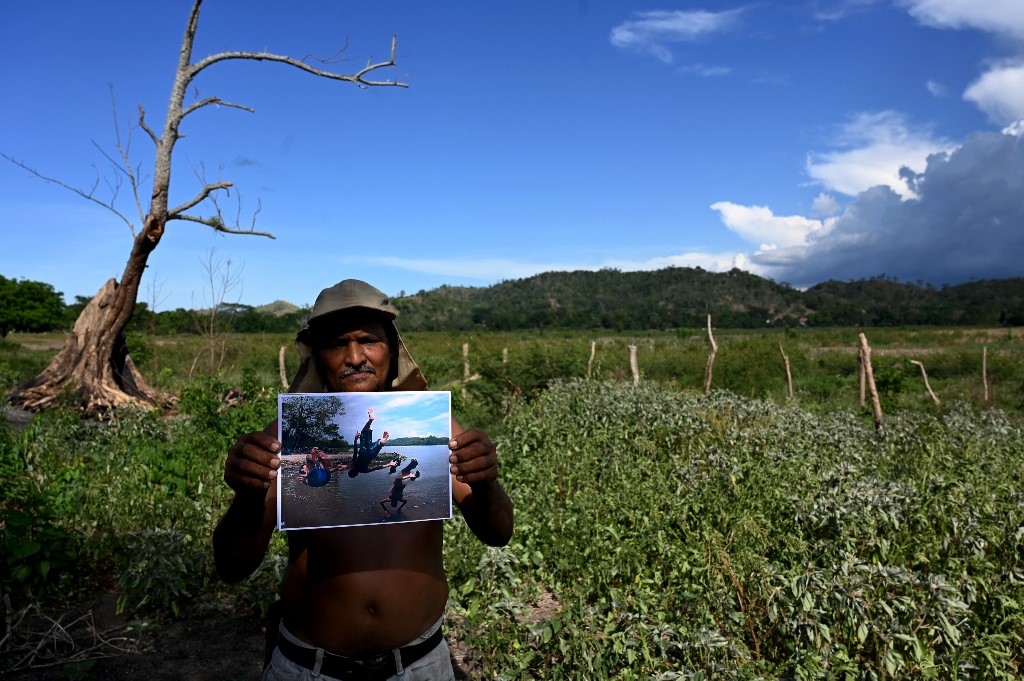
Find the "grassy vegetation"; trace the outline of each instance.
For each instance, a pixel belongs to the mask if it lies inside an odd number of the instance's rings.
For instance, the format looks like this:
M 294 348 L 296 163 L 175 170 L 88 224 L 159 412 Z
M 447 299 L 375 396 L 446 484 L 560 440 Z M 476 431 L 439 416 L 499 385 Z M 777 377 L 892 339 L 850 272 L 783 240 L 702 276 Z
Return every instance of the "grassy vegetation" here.
M 406 339 L 435 388 L 461 380 L 463 343 L 469 343 L 470 371 L 481 378 L 452 390 L 458 419 L 487 428 L 499 443 L 503 479 L 517 506 L 517 531 L 511 545 L 498 551 L 478 545 L 458 517 L 446 529 L 446 561 L 453 587 L 449 609 L 454 635 L 466 640 L 488 678 L 1018 678 L 1022 672 L 1024 579 L 1024 363 L 1021 331 L 885 329 L 869 332 L 887 420 L 879 433 L 857 401 L 856 331 L 812 330 L 720 333 L 713 394 L 701 394 L 707 348 L 702 329 L 599 339 L 589 381 L 590 335 L 407 333 Z M 226 586 L 215 579 L 208 537 L 230 496 L 221 480 L 224 451 L 239 433 L 260 428 L 275 414 L 279 348 L 291 341 L 286 335 L 233 336 L 221 372 L 211 376 L 196 359 L 205 349 L 197 337 L 135 339 L 147 378 L 180 396 L 177 415 L 124 412 L 107 422 L 80 422 L 71 412 L 53 411 L 16 433 L 0 420 L 0 586 L 14 607 L 64 607 L 98 588 L 115 588 L 125 611 L 146 622 L 232 606 L 261 611 L 273 600 L 286 554 L 279 534 L 261 570 L 243 585 Z M 0 387 L 9 388 L 42 367 L 55 349 L 28 350 L 10 338 L 0 344 Z M 909 359 L 922 359 L 942 406 L 933 405 Z M 795 399 L 786 400 L 780 341 L 793 364 Z M 991 401 L 981 402 L 981 347 L 987 347 Z M 637 345 L 642 384 L 631 386 L 627 347 Z M 221 397 L 228 386 L 242 386 L 246 400 L 224 411 Z M 40 345 L 54 338 L 17 336 Z M 297 358 L 288 350 L 289 373 Z
M 722 393 L 706 398 L 653 387 L 579 381 L 556 384 L 532 403 L 517 406 L 506 422 L 502 468 L 520 519 L 514 543 L 507 549 L 449 556 L 458 609 L 466 620 L 461 631 L 486 658 L 486 669 L 507 678 L 1018 678 L 1024 619 L 1019 609 L 1024 573 L 1024 442 L 1021 430 L 998 411 L 979 412 L 961 404 L 938 415 L 906 414 L 891 418 L 883 434 L 849 412 L 824 415 Z M 530 605 L 553 599 L 559 604 L 553 617 L 530 622 Z

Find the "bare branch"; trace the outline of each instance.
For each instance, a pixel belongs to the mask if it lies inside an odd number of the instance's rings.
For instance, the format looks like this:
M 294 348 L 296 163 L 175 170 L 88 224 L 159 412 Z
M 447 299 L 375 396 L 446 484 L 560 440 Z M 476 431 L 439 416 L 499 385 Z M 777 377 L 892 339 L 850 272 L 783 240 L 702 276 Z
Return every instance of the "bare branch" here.
M 132 135 L 132 129 L 130 120 L 127 125 L 127 143 L 122 146 L 119 126 L 117 118 L 117 109 L 113 86 L 110 86 L 111 105 L 113 118 L 116 143 L 115 147 L 119 153 L 124 166 L 123 171 L 128 177 L 140 221 L 144 220 L 145 213 L 142 207 L 139 192 L 139 181 L 132 167 L 130 159 L 130 151 Z
M 303 57 L 301 61 L 305 62 L 309 59 L 313 59 L 321 63 L 328 64 L 335 64 L 348 60 L 346 59 L 342 59 L 341 55 L 349 48 L 349 37 L 346 35 L 345 43 L 338 51 L 326 58 L 319 58 L 312 54 L 308 54 Z
M 218 62 L 228 60 L 243 60 L 272 61 L 286 64 L 320 77 L 335 80 L 350 82 L 361 88 L 388 86 L 397 87 L 408 87 L 408 84 L 395 80 L 377 81 L 365 79 L 367 75 L 379 69 L 396 66 L 395 53 L 398 38 L 394 36 L 392 41 L 390 59 L 383 62 L 369 63 L 362 69 L 354 74 L 339 74 L 313 67 L 301 60 L 292 57 L 264 52 L 246 52 L 234 51 L 220 53 L 208 56 L 192 66 L 188 77 L 189 81 L 204 69 Z
M 43 174 L 39 171 L 18 160 L 4 153 L 0 153 L 1 157 L 18 166 L 25 170 L 34 176 L 48 183 L 55 184 L 82 197 L 83 198 L 105 208 L 117 216 L 127 225 L 134 235 L 134 227 L 132 222 L 128 219 L 111 204 L 98 199 L 93 194 L 96 186 L 95 184 L 91 190 L 87 192 L 67 184 L 61 181 Z
M 262 210 L 262 204 L 261 199 L 257 198 L 257 207 L 253 214 L 251 223 L 250 227 L 250 231 L 255 231 L 255 226 L 257 217 Z
M 220 190 L 226 190 L 234 185 L 230 182 L 218 182 L 220 183 L 209 184 L 205 185 L 198 195 L 189 201 L 173 209 L 168 212 L 168 219 L 174 219 L 178 218 L 179 214 L 190 209 L 207 198 L 214 192 Z
M 276 239 L 272 233 L 253 230 L 227 228 L 218 217 L 208 218 L 203 218 L 191 215 L 179 214 L 180 215 L 168 216 L 168 220 L 179 220 L 195 222 L 206 225 L 212 228 L 216 231 L 229 234 L 256 235 Z
M 218 106 L 222 106 L 236 108 L 251 112 L 256 110 L 247 106 L 224 101 L 216 97 L 210 97 L 198 102 L 194 103 L 182 111 L 179 117 L 183 118 L 199 108 L 209 105 L 214 104 Z
M 159 139 L 155 133 L 144 121 L 145 111 L 141 104 L 138 106 L 139 114 L 138 124 L 141 129 L 143 129 L 149 136 L 155 145 L 159 143 Z

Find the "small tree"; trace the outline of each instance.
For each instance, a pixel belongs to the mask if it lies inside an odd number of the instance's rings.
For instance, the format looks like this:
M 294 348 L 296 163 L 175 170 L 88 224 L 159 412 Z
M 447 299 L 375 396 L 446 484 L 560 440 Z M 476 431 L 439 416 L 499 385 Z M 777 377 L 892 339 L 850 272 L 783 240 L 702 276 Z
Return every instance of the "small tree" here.
M 370 73 L 394 65 L 396 40 L 392 40 L 390 60 L 376 63 L 371 62 L 354 74 L 340 74 L 317 68 L 297 58 L 265 52 L 229 51 L 214 54 L 192 63 L 192 52 L 202 0 L 194 0 L 183 37 L 163 130 L 159 136 L 150 128 L 140 105 L 137 125 L 155 145 L 154 169 L 148 211 L 142 209 L 140 172 L 129 160 L 130 139 L 123 146 L 118 135 L 116 147 L 119 159 L 114 163 L 120 173 L 111 185 L 113 197 L 107 202 L 95 197 L 95 186 L 89 190 L 77 189 L 45 175 L 8 155 L 3 156 L 37 177 L 56 184 L 108 209 L 128 225 L 135 240 L 120 280 L 109 279 L 80 314 L 62 350 L 39 376 L 12 392 L 12 403 L 37 412 L 68 391 L 77 394 L 80 409 L 85 415 L 100 416 L 112 407 L 131 404 L 147 406 L 167 404 L 169 397 L 147 385 L 128 353 L 123 333 L 134 312 L 141 280 L 149 257 L 161 241 L 168 223 L 175 220 L 198 222 L 222 233 L 253 234 L 274 238 L 271 233 L 227 225 L 217 205 L 217 196 L 228 191 L 233 183 L 225 181 L 208 182 L 199 174 L 203 185 L 195 196 L 176 207 L 169 204 L 172 156 L 183 120 L 191 113 L 211 105 L 253 111 L 250 107 L 209 97 L 185 105 L 185 97 L 193 80 L 207 68 L 228 60 L 270 61 L 285 64 L 322 78 L 352 83 L 361 88 L 376 86 L 407 86 L 402 82 L 368 80 Z M 118 190 L 125 181 L 131 190 L 141 223 L 141 230 L 114 206 Z M 213 207 L 213 215 L 203 216 L 192 213 L 202 205 Z

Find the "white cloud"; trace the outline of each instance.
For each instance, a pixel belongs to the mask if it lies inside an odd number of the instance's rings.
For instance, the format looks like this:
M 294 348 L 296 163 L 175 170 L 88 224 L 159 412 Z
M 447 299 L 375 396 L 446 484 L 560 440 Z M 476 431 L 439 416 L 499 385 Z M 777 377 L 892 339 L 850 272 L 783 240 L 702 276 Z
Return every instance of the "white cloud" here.
M 814 15 L 818 20 L 827 21 L 838 21 L 845 18 L 850 15 L 865 10 L 878 3 L 880 0 L 839 0 L 836 2 L 831 2 L 815 3 L 816 7 Z
M 613 28 L 610 34 L 610 42 L 617 47 L 647 52 L 667 63 L 673 62 L 673 55 L 667 45 L 674 43 L 692 41 L 706 35 L 724 32 L 734 27 L 737 23 L 743 9 L 736 9 L 719 12 L 710 12 L 702 10 L 659 10 L 636 13 L 637 19 L 626 21 Z
M 461 260 L 457 262 L 441 259 L 415 259 L 390 256 L 381 257 L 363 256 L 356 258 L 343 257 L 339 262 L 372 266 L 430 274 L 450 276 L 455 273 L 460 277 L 488 284 L 504 280 L 525 278 L 546 272 L 559 271 L 596 271 L 603 268 L 613 268 L 625 271 L 640 271 L 655 270 L 670 267 L 700 267 L 708 271 L 723 272 L 738 268 L 755 273 L 761 273 L 762 269 L 751 262 L 746 254 L 737 252 L 714 253 L 699 251 L 688 251 L 683 253 L 640 260 L 611 259 L 600 262 L 535 262 L 508 260 Z
M 641 261 L 628 261 L 622 260 L 609 262 L 607 266 L 616 268 L 626 271 L 640 271 L 661 269 L 669 267 L 699 267 L 706 270 L 716 272 L 724 272 L 736 268 L 757 273 L 760 269 L 752 266 L 746 254 L 734 252 L 714 253 L 695 251 L 691 251 L 673 255 L 657 257 Z
M 729 202 L 718 202 L 709 206 L 721 214 L 721 218 L 726 227 L 750 243 L 759 245 L 760 249 L 765 251 L 802 245 L 806 243 L 809 235 L 822 229 L 824 225 L 822 221 L 796 215 L 790 216 L 776 216 L 769 208 L 761 206 L 744 206 Z
M 815 198 L 812 205 L 813 210 L 820 215 L 829 216 L 833 215 L 838 212 L 840 206 L 837 200 L 831 195 L 824 193 L 819 193 Z
M 929 93 L 936 97 L 944 97 L 947 93 L 947 88 L 943 85 L 933 80 L 928 80 L 925 86 Z
M 902 5 L 906 6 L 911 15 L 921 23 L 932 27 L 958 29 L 971 28 L 1020 38 L 1024 38 L 1024 3 L 1019 0 L 902 0 Z
M 1024 137 L 1024 118 L 1019 120 L 1015 121 L 1002 130 L 1003 134 L 1020 137 Z
M 692 74 L 704 77 L 715 77 L 728 75 L 732 72 L 733 68 L 722 66 L 711 66 L 698 63 L 687 66 L 678 68 L 679 72 L 684 73 Z
M 907 167 L 917 171 L 923 169 L 929 155 L 943 151 L 951 147 L 949 142 L 940 138 L 933 138 L 929 129 L 910 129 L 901 113 L 890 111 L 872 113 L 860 113 L 841 129 L 833 144 L 837 150 L 808 155 L 806 167 L 808 175 L 829 190 L 852 196 L 878 185 L 888 186 L 904 198 L 914 198 L 914 192 L 902 176 L 901 169 Z
M 858 195 L 841 216 L 833 219 L 828 228 L 809 234 L 806 245 L 760 251 L 751 256 L 752 263 L 777 280 L 787 280 L 801 287 L 829 279 L 856 279 L 885 274 L 907 280 L 922 279 L 935 282 L 953 282 L 975 277 L 997 278 L 1023 276 L 1019 253 L 1024 253 L 1024 163 L 1024 139 L 1006 134 L 985 132 L 972 134 L 962 146 L 950 152 L 931 155 L 922 173 L 907 173 L 908 182 L 918 192 L 915 200 L 905 200 L 887 186 L 876 186 Z
M 963 96 L 965 100 L 972 101 L 996 123 L 1002 125 L 1008 125 L 1024 117 L 1024 62 L 1006 62 L 993 67 L 967 88 Z M 1024 1 L 1020 4 L 1024 8 Z

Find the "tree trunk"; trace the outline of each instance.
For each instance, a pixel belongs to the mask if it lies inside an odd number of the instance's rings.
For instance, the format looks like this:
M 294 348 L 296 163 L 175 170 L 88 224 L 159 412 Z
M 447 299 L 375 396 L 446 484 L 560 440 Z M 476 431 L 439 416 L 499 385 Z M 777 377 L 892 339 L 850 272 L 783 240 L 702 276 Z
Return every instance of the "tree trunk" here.
M 135 366 L 127 350 L 124 331 L 133 314 L 142 277 L 149 255 L 156 246 L 163 232 L 163 225 L 148 217 L 145 227 L 137 237 L 120 283 L 113 279 L 107 281 L 80 314 L 62 349 L 41 374 L 12 392 L 11 400 L 14 405 L 30 411 L 41 411 L 62 398 L 73 400 L 85 417 L 101 417 L 112 408 L 131 405 L 145 407 L 168 406 L 173 402 L 171 397 L 149 386 Z

